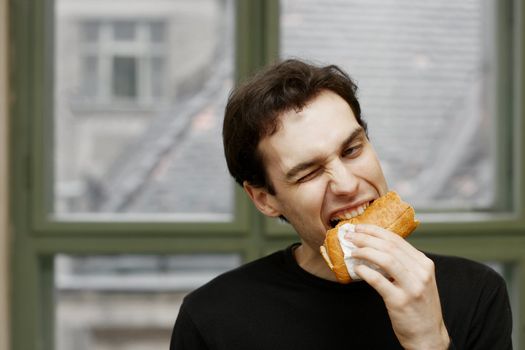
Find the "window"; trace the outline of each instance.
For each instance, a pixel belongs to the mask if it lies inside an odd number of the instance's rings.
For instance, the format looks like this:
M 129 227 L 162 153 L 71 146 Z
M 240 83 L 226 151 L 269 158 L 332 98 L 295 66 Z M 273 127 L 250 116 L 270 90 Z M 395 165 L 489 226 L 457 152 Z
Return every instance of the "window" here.
M 85 256 L 58 255 L 55 261 L 55 277 L 54 286 L 56 318 L 56 350 L 127 349 L 167 349 L 175 317 L 186 294 L 222 272 L 237 267 L 240 262 L 239 256 L 222 254 L 209 255 L 179 255 L 168 256 L 152 255 Z
M 524 343 L 523 315 L 525 270 L 525 224 L 522 157 L 525 149 L 519 138 L 524 120 L 521 92 L 524 59 L 521 51 L 523 7 L 520 1 L 444 1 L 438 3 L 362 1 L 129 0 L 103 3 L 89 0 L 26 0 L 23 6 L 11 2 L 11 133 L 12 273 L 13 278 L 12 325 L 13 349 L 69 349 L 72 340 L 88 349 L 156 348 L 166 344 L 180 299 L 186 292 L 217 273 L 282 248 L 297 240 L 288 226 L 263 219 L 229 177 L 223 160 L 220 130 L 224 105 L 231 86 L 257 69 L 279 57 L 298 55 L 343 66 L 358 80 L 364 113 L 369 122 L 372 141 L 383 160 L 392 186 L 417 205 L 422 224 L 409 241 L 422 250 L 462 256 L 493 264 L 509 283 L 515 319 L 515 348 Z M 74 317 L 78 310 L 83 310 L 82 319 Z M 386 139 L 394 134 L 399 143 Z M 423 210 L 433 217 L 420 216 Z M 189 275 L 193 284 L 185 284 Z
M 307 4 L 294 0 L 281 1 L 281 56 L 304 57 L 320 62 L 335 63 L 341 66 L 357 80 L 362 111 L 370 129 L 370 138 L 380 157 L 390 186 L 419 209 L 446 211 L 482 211 L 503 209 L 498 194 L 506 191 L 506 187 L 497 181 L 497 168 L 506 165 L 496 158 L 496 140 L 498 136 L 495 101 L 489 96 L 496 80 L 496 57 L 490 50 L 496 46 L 491 35 L 494 31 L 494 2 L 481 1 L 425 3 L 407 0 L 398 2 L 382 1 L 360 2 L 332 2 L 330 6 L 320 6 L 314 1 Z
M 125 4 L 109 8 L 102 15 L 87 1 L 75 2 L 57 0 L 55 67 L 55 139 L 53 152 L 48 159 L 55 164 L 51 181 L 53 186 L 51 214 L 64 219 L 89 219 L 98 215 L 147 220 L 152 216 L 165 216 L 177 221 L 232 221 L 234 208 L 233 190 L 220 147 L 220 126 L 227 93 L 233 83 L 233 18 L 231 2 L 214 1 L 158 3 L 155 13 L 147 9 L 150 5 L 137 1 L 130 5 L 134 13 L 126 15 Z M 80 58 L 80 74 L 76 74 L 77 57 Z M 61 91 L 79 91 L 70 95 Z
M 78 24 L 80 71 L 78 86 L 79 91 L 74 102 L 89 108 L 86 104 L 94 103 L 100 107 L 113 108 L 126 105 L 147 106 L 153 108 L 153 104 L 161 102 L 167 91 L 165 75 L 167 71 L 164 62 L 168 59 L 167 40 L 167 20 L 144 20 L 132 19 L 113 20 L 95 19 L 80 20 Z

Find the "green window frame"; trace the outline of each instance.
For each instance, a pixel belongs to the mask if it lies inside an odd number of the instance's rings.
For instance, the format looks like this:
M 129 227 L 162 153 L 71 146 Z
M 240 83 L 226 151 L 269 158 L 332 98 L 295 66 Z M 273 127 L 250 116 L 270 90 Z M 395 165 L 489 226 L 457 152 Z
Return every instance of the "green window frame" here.
M 290 227 L 261 216 L 237 185 L 235 192 L 235 213 L 233 222 L 224 223 L 92 221 L 57 221 L 48 216 L 49 180 L 52 176 L 49 157 L 52 144 L 53 89 L 48 88 L 53 85 L 53 0 L 9 0 L 10 32 L 9 54 L 10 60 L 10 171 L 12 239 L 11 245 L 12 349 L 53 349 L 54 319 L 53 290 L 53 258 L 55 254 L 168 254 L 210 252 L 217 253 L 239 253 L 246 262 L 285 246 L 297 240 Z M 492 215 L 477 221 L 424 222 L 411 240 L 418 248 L 438 253 L 458 255 L 482 261 L 497 261 L 512 265 L 505 277 L 512 282 L 515 299 L 515 341 L 525 344 L 525 329 L 521 322 L 525 316 L 525 209 L 524 162 L 525 146 L 520 139 L 525 133 L 525 117 L 522 104 L 525 96 L 522 85 L 525 80 L 525 30 L 522 21 L 525 16 L 525 9 L 518 0 L 514 1 L 499 2 L 496 10 L 498 54 L 497 108 L 503 127 L 499 132 L 499 153 L 503 159 L 499 177 L 505 192 L 502 196 L 512 199 L 509 215 Z M 264 65 L 275 60 L 279 53 L 279 0 L 237 0 L 236 5 L 236 79 L 240 80 Z M 513 13 L 514 20 L 508 20 Z

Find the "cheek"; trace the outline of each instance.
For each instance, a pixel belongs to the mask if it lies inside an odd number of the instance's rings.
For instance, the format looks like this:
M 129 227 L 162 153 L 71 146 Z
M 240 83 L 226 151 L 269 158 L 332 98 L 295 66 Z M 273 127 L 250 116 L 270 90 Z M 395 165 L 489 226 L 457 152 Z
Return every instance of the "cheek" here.
M 362 157 L 359 162 L 359 176 L 367 182 L 371 184 L 380 191 L 385 191 L 387 187 L 385 178 L 380 164 L 378 159 L 374 153 L 370 153 L 367 157 Z
M 384 191 L 386 194 L 387 186 L 386 181 L 381 167 L 380 164 L 377 159 L 372 163 L 371 161 L 370 165 L 372 166 L 370 170 L 370 174 L 372 175 L 370 180 L 373 182 L 374 186 L 379 190 L 381 195 L 382 195 Z
M 311 214 L 315 214 L 320 212 L 325 199 L 325 195 L 327 186 L 326 182 L 321 179 L 316 180 L 312 181 L 301 186 L 299 186 L 295 194 L 294 203 L 298 204 L 302 209 L 302 210 L 307 211 Z

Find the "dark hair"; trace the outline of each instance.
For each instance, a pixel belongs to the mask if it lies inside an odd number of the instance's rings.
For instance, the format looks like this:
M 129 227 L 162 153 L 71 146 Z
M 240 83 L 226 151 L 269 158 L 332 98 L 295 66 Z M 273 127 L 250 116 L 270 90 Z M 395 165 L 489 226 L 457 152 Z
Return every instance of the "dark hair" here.
M 356 96 L 357 86 L 347 74 L 335 65 L 323 66 L 317 66 L 294 59 L 289 59 L 268 67 L 234 89 L 230 94 L 226 108 L 223 126 L 223 141 L 226 160 L 230 173 L 241 186 L 245 180 L 253 186 L 266 188 L 270 193 L 275 194 L 274 188 L 269 180 L 265 170 L 263 157 L 258 150 L 259 142 L 264 138 L 272 135 L 278 130 L 280 123 L 279 118 L 283 113 L 293 109 L 299 111 L 309 102 L 325 90 L 332 91 L 341 97 L 349 104 L 359 124 L 367 131 L 366 123 L 362 120 L 360 106 Z

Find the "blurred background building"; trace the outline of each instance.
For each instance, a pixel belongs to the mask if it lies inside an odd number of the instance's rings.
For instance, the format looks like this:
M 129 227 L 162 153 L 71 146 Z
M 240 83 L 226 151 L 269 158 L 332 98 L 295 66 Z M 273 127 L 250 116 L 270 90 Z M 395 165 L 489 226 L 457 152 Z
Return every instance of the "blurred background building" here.
M 171 1 L 115 1 L 109 6 L 98 1 L 60 0 L 56 2 L 56 28 L 55 141 L 55 189 L 54 204 L 56 213 L 175 213 L 189 215 L 204 213 L 228 216 L 232 209 L 232 185 L 228 178 L 222 158 L 220 131 L 222 113 L 228 92 L 233 85 L 233 36 L 234 14 L 232 1 L 183 0 Z
M 233 85 L 233 45 L 234 5 L 233 1 L 187 0 L 122 1 L 60 0 L 55 3 L 56 63 L 55 98 L 55 154 L 54 211 L 57 216 L 72 217 L 89 214 L 124 215 L 131 217 L 157 214 L 188 218 L 226 221 L 232 217 L 234 190 L 222 158 L 221 139 L 222 112 L 230 89 Z M 63 255 L 56 258 L 56 349 L 165 349 L 183 296 L 216 275 L 240 264 L 240 257 L 218 255 L 77 257 Z
M 233 190 L 223 161 L 220 134 L 223 107 L 233 83 L 234 3 L 228 0 L 115 1 L 110 4 L 88 0 L 58 0 L 56 4 L 55 165 L 54 211 L 62 216 L 81 214 L 168 214 L 182 216 L 211 215 L 227 219 L 232 212 Z M 493 66 L 486 54 L 486 5 L 481 1 L 426 3 L 408 0 L 393 2 L 375 1 L 331 2 L 286 0 L 281 5 L 281 45 L 283 57 L 304 57 L 319 63 L 338 63 L 358 80 L 364 115 L 370 126 L 370 136 L 381 157 L 391 186 L 420 207 L 486 208 L 493 205 L 495 185 L 491 134 L 490 103 L 486 91 Z M 161 349 L 162 339 L 167 339 L 183 293 L 201 284 L 212 273 L 234 267 L 241 259 L 207 259 L 208 264 L 194 266 L 195 257 L 99 257 L 77 258 L 62 256 L 56 260 L 57 306 L 57 344 L 59 349 Z
M 263 55 L 266 64 L 277 58 L 300 57 L 319 64 L 338 64 L 357 81 L 363 115 L 369 126 L 369 136 L 380 157 L 389 185 L 415 206 L 418 212 L 446 225 L 462 219 L 472 226 L 453 226 L 460 234 L 477 230 L 479 223 L 511 216 L 516 192 L 511 146 L 513 99 L 500 87 L 514 84 L 504 69 L 514 53 L 501 54 L 506 33 L 512 33 L 513 24 L 498 14 L 502 7 L 512 14 L 513 1 L 480 0 L 425 2 L 413 0 L 329 0 L 291 0 L 251 2 L 228 0 L 55 0 L 52 4 L 26 0 L 23 5 L 12 5 L 13 13 L 33 13 L 52 29 L 46 48 L 50 49 L 52 84 L 36 88 L 37 96 L 52 96 L 52 108 L 45 110 L 41 130 L 15 133 L 29 138 L 41 132 L 43 143 L 30 149 L 28 157 L 49 165 L 27 169 L 29 176 L 43 177 L 42 184 L 29 189 L 28 200 L 12 210 L 20 215 L 14 220 L 20 236 L 14 251 L 28 253 L 36 276 L 49 277 L 50 288 L 37 286 L 39 295 L 48 292 L 53 326 L 37 325 L 31 334 L 52 330 L 54 340 L 37 340 L 58 350 L 134 350 L 167 348 L 173 325 L 183 296 L 220 273 L 296 240 L 287 227 L 258 218 L 253 210 L 240 214 L 237 208 L 250 205 L 238 196 L 223 159 L 221 132 L 223 112 L 227 97 L 237 78 L 242 78 L 244 65 Z M 459 252 L 490 264 L 508 280 L 515 305 L 522 293 L 516 289 L 517 257 L 488 253 L 504 251 L 479 237 L 478 250 L 456 250 L 453 236 L 442 250 L 451 253 Z M 250 41 L 252 27 L 263 28 L 258 38 L 262 42 L 272 33 L 271 44 L 279 53 L 270 59 L 257 51 L 262 43 Z M 21 320 L 31 318 L 23 305 L 24 293 L 12 308 L 25 311 L 14 323 L 15 342 L 19 338 Z M 34 286 L 28 279 L 14 277 L 14 287 Z M 495 238 L 501 225 L 488 226 L 484 235 Z M 23 271 L 24 259 L 16 256 L 12 271 Z M 11 33 L 14 48 L 22 47 L 23 40 Z M 129 228 L 140 222 L 153 223 L 150 228 Z M 161 230 L 156 223 L 183 225 Z M 130 235 L 111 232 L 121 223 L 120 231 L 130 229 Z M 30 60 L 19 65 L 18 74 L 32 64 Z M 250 47 L 248 54 L 239 53 L 241 44 Z M 34 97 L 29 88 L 25 89 L 26 101 Z M 242 234 L 226 232 L 230 224 Z M 15 183 L 12 196 L 22 192 Z M 20 22 L 24 15 L 17 15 L 11 20 Z M 35 204 L 42 194 L 44 205 Z M 140 242 L 151 244 L 141 251 Z M 32 213 L 19 213 L 28 207 Z
M 116 1 L 104 7 L 98 1 L 60 0 L 56 2 L 55 157 L 54 209 L 57 214 L 93 213 L 153 213 L 230 215 L 232 210 L 232 189 L 222 157 L 220 130 L 224 104 L 233 82 L 234 52 L 234 5 L 232 1 L 189 0 L 144 2 L 139 0 Z M 490 93 L 495 63 L 489 54 L 491 29 L 489 19 L 490 8 L 484 1 L 449 2 L 430 5 L 414 1 L 382 2 L 335 2 L 286 0 L 281 4 L 281 56 L 306 58 L 320 64 L 336 63 L 344 68 L 358 81 L 363 113 L 370 126 L 372 140 L 383 161 L 390 185 L 420 207 L 482 209 L 493 206 L 495 198 L 495 162 L 491 155 L 494 144 Z

